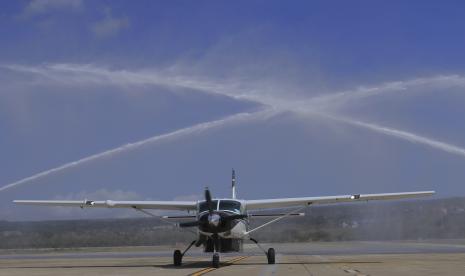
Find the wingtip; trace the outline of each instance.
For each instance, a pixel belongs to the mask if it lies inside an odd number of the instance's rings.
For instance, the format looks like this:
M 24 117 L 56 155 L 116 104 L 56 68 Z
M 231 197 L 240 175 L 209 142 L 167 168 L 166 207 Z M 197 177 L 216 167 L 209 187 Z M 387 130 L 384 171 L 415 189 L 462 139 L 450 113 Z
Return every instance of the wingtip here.
M 421 192 L 421 195 L 424 196 L 434 196 L 436 193 L 437 192 L 432 190 L 430 191 L 425 191 Z

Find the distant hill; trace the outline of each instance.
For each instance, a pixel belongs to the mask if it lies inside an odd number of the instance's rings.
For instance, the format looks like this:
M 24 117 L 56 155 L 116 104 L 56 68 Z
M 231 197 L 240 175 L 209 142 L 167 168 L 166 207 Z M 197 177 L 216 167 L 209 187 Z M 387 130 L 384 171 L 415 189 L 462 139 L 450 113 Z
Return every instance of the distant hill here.
M 384 240 L 465 238 L 465 198 L 440 199 L 393 202 L 377 202 L 323 206 L 313 206 L 308 209 L 305 217 L 293 218 L 287 218 L 273 225 L 256 232 L 255 237 L 264 242 L 330 241 L 355 240 Z M 194 235 L 153 218 L 137 218 L 135 219 L 76 220 L 62 221 L 16 222 L 0 221 L 0 248 L 61 248 L 111 246 L 166 245 L 173 244 L 177 242 L 189 242 L 194 239 Z M 257 226 L 266 220 L 251 220 L 251 227 Z

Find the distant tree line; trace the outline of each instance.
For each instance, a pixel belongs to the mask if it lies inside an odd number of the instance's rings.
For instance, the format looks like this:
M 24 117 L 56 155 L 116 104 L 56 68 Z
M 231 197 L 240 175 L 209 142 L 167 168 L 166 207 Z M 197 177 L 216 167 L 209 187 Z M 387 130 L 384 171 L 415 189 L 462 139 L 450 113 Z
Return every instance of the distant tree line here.
M 307 209 L 306 217 L 286 218 L 272 226 L 266 227 L 256 232 L 255 237 L 264 242 L 338 241 L 359 240 L 406 240 L 456 238 L 465 238 L 465 198 L 444 199 L 394 202 L 386 203 L 365 203 L 323 206 L 313 206 Z M 194 235 L 176 227 L 152 218 L 129 219 L 81 220 L 26 222 L 18 222 L 0 221 L 0 248 L 4 249 L 21 248 L 65 248 L 88 247 L 117 246 L 172 245 L 176 243 L 187 243 L 194 239 Z M 255 227 L 267 220 L 252 220 L 250 227 Z

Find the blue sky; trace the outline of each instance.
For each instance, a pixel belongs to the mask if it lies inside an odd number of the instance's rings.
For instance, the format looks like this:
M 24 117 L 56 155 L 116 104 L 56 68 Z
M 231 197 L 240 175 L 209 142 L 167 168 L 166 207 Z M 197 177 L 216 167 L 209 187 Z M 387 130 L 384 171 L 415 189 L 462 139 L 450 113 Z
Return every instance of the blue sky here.
M 465 99 L 465 22 L 463 1 L 131 1 L 30 0 L 0 2 L 0 153 L 0 188 L 13 183 L 19 184 L 0 191 L 0 219 L 82 218 L 100 216 L 124 216 L 126 212 L 39 210 L 13 206 L 10 200 L 31 198 L 162 199 L 189 199 L 198 197 L 207 184 L 217 196 L 229 196 L 230 168 L 238 169 L 239 196 L 246 198 L 325 195 L 358 192 L 387 192 L 435 189 L 440 196 L 465 195 L 465 128 L 463 124 Z M 27 181 L 22 179 L 63 166 L 65 167 Z M 138 144 L 133 143 L 164 134 L 168 136 Z M 129 144 L 123 150 L 95 155 Z

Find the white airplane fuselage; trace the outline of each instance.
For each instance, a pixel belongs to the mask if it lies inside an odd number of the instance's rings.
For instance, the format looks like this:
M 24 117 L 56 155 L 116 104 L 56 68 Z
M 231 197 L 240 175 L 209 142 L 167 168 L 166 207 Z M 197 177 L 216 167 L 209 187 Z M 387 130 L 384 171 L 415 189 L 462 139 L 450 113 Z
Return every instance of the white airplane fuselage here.
M 199 201 L 197 207 L 197 219 L 200 223 L 198 227 L 199 240 L 204 240 L 203 244 L 206 249 L 209 248 L 209 243 L 212 238 L 216 238 L 222 240 L 221 252 L 227 252 L 238 251 L 243 246 L 229 246 L 226 244 L 241 243 L 247 236 L 248 224 L 249 224 L 245 207 L 242 201 L 233 199 L 215 199 L 211 201 L 212 207 L 209 211 L 206 201 Z M 224 240 L 231 240 L 229 242 Z

